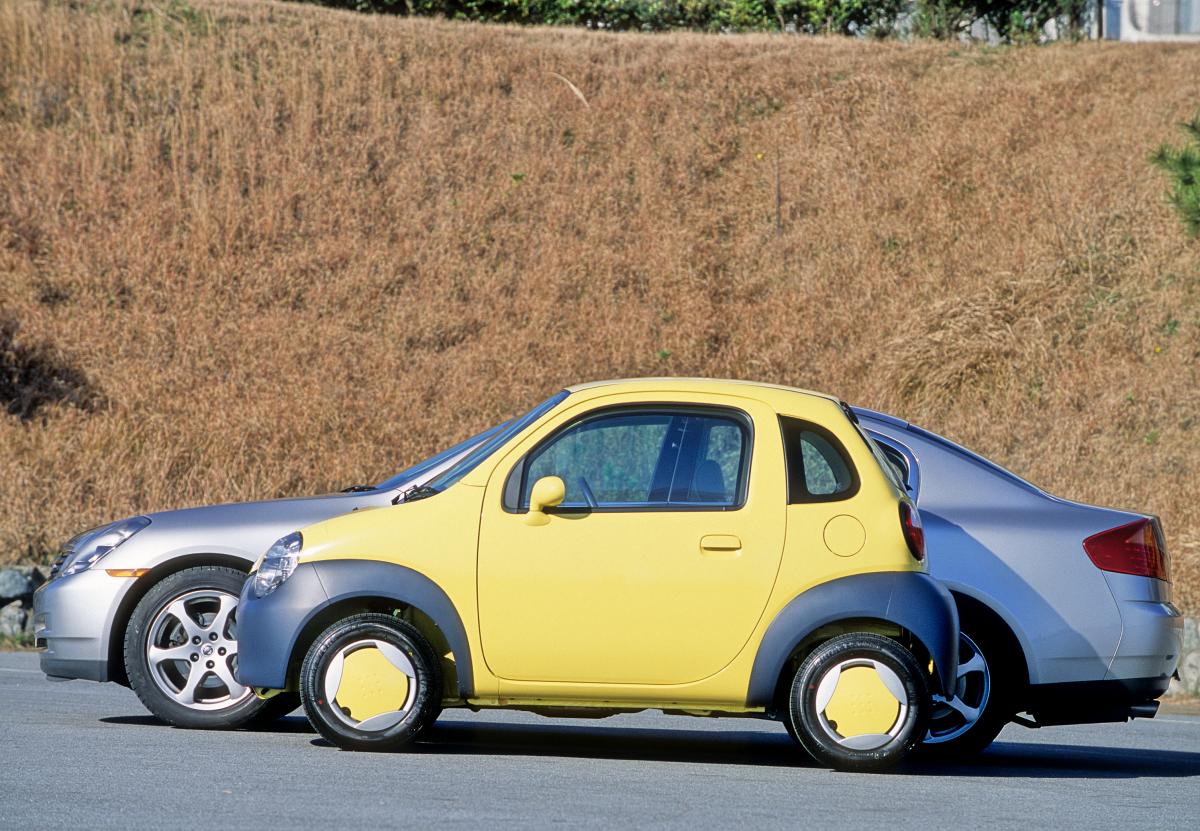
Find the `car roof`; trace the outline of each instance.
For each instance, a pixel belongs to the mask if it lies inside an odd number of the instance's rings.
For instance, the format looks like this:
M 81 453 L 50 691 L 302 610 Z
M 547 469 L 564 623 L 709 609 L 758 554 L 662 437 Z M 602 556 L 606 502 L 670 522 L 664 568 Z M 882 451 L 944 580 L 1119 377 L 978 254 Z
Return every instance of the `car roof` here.
M 567 391 L 572 393 L 612 386 L 620 387 L 628 391 L 651 390 L 667 386 L 674 390 L 682 392 L 716 392 L 729 387 L 745 387 L 784 392 L 809 396 L 830 401 L 840 405 L 840 399 L 824 393 L 781 385 L 737 379 L 723 379 L 684 377 L 648 377 L 642 378 L 611 379 L 581 383 L 568 387 Z

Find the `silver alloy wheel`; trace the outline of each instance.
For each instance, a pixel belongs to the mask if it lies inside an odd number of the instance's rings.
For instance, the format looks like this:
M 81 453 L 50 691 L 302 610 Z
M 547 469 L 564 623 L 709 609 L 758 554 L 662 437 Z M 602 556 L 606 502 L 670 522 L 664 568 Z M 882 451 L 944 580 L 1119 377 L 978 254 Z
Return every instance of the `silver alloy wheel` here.
M 947 742 L 962 736 L 976 724 L 984 712 L 991 694 L 990 670 L 986 659 L 975 642 L 964 633 L 960 633 L 959 654 L 960 660 L 954 695 L 948 699 L 940 695 L 934 695 L 929 728 L 924 741 L 927 745 Z
M 873 750 L 883 747 L 898 736 L 906 722 L 909 708 L 908 699 L 903 682 L 893 670 L 881 662 L 866 658 L 853 658 L 840 662 L 825 672 L 818 684 L 814 701 L 818 723 L 830 738 L 843 747 L 855 750 Z M 896 700 L 897 712 L 891 725 L 882 733 L 865 733 L 845 737 L 838 731 L 836 723 L 830 721 L 825 712 L 833 698 L 843 672 L 855 668 L 868 668 L 873 669 L 886 690 Z
M 325 696 L 337 718 L 347 725 L 356 729 L 369 732 L 387 730 L 402 721 L 409 711 L 414 701 L 418 683 L 416 670 L 407 656 L 396 646 L 381 640 L 372 639 L 354 642 L 341 648 L 331 661 L 324 678 Z M 346 659 L 357 651 L 373 648 L 377 650 L 387 662 L 406 677 L 406 694 L 398 709 L 375 713 L 361 720 L 355 719 L 337 700 L 344 676 Z M 358 684 L 363 683 L 364 679 L 353 679 Z
M 181 705 L 196 710 L 213 711 L 235 706 L 252 695 L 252 690 L 236 681 L 235 674 L 237 664 L 236 615 L 238 596 L 216 589 L 198 589 L 175 597 L 160 609 L 149 627 L 145 648 L 151 677 L 160 691 Z

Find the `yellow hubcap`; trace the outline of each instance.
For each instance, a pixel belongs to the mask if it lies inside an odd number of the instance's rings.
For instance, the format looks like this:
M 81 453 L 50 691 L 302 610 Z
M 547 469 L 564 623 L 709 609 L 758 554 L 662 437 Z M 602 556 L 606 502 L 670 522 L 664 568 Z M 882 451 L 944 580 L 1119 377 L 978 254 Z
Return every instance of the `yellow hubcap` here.
M 873 749 L 884 746 L 899 730 L 907 713 L 907 700 L 901 680 L 889 667 L 868 659 L 856 659 L 843 662 L 830 669 L 822 678 L 817 687 L 816 707 L 821 725 L 835 741 L 851 749 Z
M 333 659 L 326 674 L 326 694 L 336 714 L 346 723 L 361 730 L 371 731 L 387 729 L 402 720 L 410 705 L 415 684 L 415 671 L 407 657 L 397 647 L 385 642 L 373 640 L 356 643 L 343 648 Z

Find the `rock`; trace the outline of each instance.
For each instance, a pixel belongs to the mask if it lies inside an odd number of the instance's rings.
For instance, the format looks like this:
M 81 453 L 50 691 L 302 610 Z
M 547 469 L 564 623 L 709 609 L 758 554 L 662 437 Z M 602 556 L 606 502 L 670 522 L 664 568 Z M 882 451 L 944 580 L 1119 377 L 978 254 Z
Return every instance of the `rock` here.
M 8 567 L 0 569 L 0 606 L 16 599 L 29 599 L 43 579 L 40 571 L 35 567 Z
M 1193 696 L 1200 696 L 1200 619 L 1194 618 L 1184 618 L 1183 645 L 1179 666 L 1180 684 L 1186 693 Z
M 24 607 L 21 601 L 17 600 L 10 603 L 0 609 L 0 639 L 18 640 L 25 636 L 27 624 L 32 617 L 31 613 Z

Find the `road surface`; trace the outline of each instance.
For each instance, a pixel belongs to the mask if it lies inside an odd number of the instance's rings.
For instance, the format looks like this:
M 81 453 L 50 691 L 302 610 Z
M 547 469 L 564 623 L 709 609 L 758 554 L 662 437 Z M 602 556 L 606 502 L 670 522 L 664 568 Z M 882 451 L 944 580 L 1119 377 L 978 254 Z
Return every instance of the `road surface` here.
M 597 720 L 552 720 L 522 713 L 448 711 L 417 749 L 401 754 L 363 754 L 337 751 L 311 730 L 300 713 L 266 731 L 219 733 L 170 729 L 146 714 L 131 691 L 116 685 L 45 680 L 32 653 L 0 653 L 0 829 L 103 828 L 225 829 L 378 827 L 435 828 L 631 827 L 710 828 L 915 828 L 974 831 L 1002 828 L 1200 828 L 1200 717 L 1171 714 L 1133 723 L 1029 730 L 1011 725 L 979 760 L 956 766 L 914 762 L 884 775 L 839 774 L 813 765 L 777 724 L 753 719 L 698 719 L 647 713 Z

